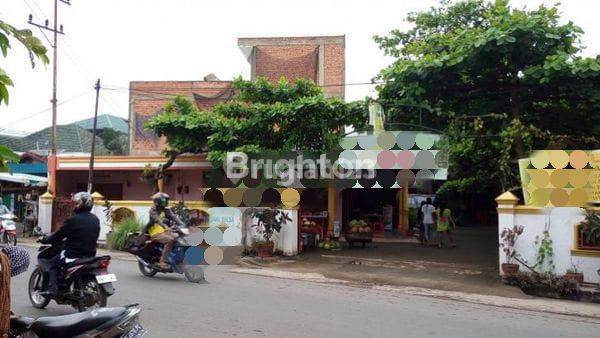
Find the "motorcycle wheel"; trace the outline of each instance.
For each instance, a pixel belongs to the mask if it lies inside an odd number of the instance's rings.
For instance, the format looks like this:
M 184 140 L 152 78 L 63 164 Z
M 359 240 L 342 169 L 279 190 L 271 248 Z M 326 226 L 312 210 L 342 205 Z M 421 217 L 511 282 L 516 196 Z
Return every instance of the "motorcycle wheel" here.
M 148 267 L 142 263 L 143 262 L 138 261 L 138 267 L 140 271 L 144 276 L 149 277 L 153 277 L 158 271 L 155 269 Z
M 107 303 L 107 296 L 104 290 L 100 284 L 96 280 L 92 279 L 88 279 L 83 281 L 79 286 L 79 290 L 85 294 L 93 294 L 95 302 L 91 305 L 89 303 L 81 301 L 76 305 L 77 311 L 82 312 L 98 308 L 106 307 Z
M 32 306 L 36 308 L 41 309 L 45 308 L 49 303 L 51 299 L 43 296 L 38 293 L 41 291 L 42 286 L 43 274 L 40 268 L 38 266 L 32 273 L 29 280 L 28 289 L 29 298 Z
M 194 283 L 199 283 L 205 281 L 204 270 L 199 266 L 185 266 L 184 265 L 183 270 L 184 275 L 189 282 Z

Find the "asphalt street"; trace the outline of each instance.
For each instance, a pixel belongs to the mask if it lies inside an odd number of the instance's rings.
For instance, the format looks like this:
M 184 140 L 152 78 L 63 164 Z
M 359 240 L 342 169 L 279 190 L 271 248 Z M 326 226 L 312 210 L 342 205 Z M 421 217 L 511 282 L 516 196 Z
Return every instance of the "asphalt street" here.
M 206 270 L 207 284 L 194 284 L 187 282 L 182 274 L 158 275 L 150 279 L 141 275 L 135 262 L 114 259 L 108 269 L 117 275 L 116 294 L 109 299 L 109 306 L 137 303 L 143 306 L 142 322 L 150 337 L 217 337 L 221 336 L 286 337 L 326 336 L 331 337 L 472 337 L 597 337 L 600 330 L 600 319 L 558 315 L 473 304 L 442 299 L 396 294 L 351 286 L 316 283 L 231 273 L 226 265 Z M 36 317 L 74 313 L 75 309 L 52 302 L 45 310 L 37 310 L 30 306 L 26 289 L 30 271 L 12 279 L 12 308 L 15 313 Z M 29 249 L 34 264 L 35 260 L 35 249 Z

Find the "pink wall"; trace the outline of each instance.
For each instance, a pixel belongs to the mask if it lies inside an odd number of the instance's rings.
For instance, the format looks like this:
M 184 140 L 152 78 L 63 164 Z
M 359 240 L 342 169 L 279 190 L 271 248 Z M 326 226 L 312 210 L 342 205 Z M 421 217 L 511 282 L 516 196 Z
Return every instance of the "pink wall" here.
M 153 193 L 153 188 L 140 180 L 141 171 L 103 171 L 95 172 L 94 183 L 101 183 L 119 184 L 122 186 L 123 196 L 123 200 L 148 200 Z M 165 192 L 169 194 L 173 200 L 202 200 L 202 194 L 199 188 L 203 187 L 202 170 L 191 170 L 179 171 L 173 170 L 167 172 L 165 184 Z M 87 171 L 59 171 L 57 175 L 57 190 L 58 196 L 67 197 L 76 192 L 78 184 L 86 184 L 88 175 Z M 188 193 L 183 189 L 182 194 L 177 194 L 177 186 L 188 186 Z

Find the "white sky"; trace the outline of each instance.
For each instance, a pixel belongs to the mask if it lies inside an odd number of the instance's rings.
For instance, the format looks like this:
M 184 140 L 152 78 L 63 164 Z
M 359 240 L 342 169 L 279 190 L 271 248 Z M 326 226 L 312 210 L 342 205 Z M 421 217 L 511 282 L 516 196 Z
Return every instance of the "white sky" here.
M 376 34 L 384 34 L 392 29 L 408 27 L 403 19 L 408 12 L 428 8 L 437 1 L 423 0 L 356 1 L 352 0 L 223 0 L 213 1 L 190 0 L 72 0 L 73 6 L 59 4 L 59 22 L 63 24 L 67 34 L 59 39 L 59 102 L 76 98 L 58 107 L 58 122 L 62 124 L 93 116 L 94 95 L 92 89 L 96 78 L 101 78 L 104 86 L 116 87 L 120 90 L 105 90 L 101 91 L 100 112 L 128 117 L 128 92 L 129 80 L 199 80 L 208 73 L 215 73 L 220 79 L 227 80 L 239 75 L 249 78 L 250 68 L 237 46 L 237 37 L 253 36 L 346 35 L 346 83 L 367 82 L 390 62 L 377 47 L 371 37 Z M 50 125 L 51 67 L 41 65 L 31 70 L 25 50 L 13 42 L 14 47 L 7 59 L 1 59 L 0 64 L 14 80 L 16 86 L 10 90 L 10 105 L 0 107 L 0 128 L 29 131 L 35 131 Z M 585 30 L 584 44 L 588 46 L 585 55 L 600 55 L 600 20 L 596 17 L 600 10 L 600 2 L 592 0 L 562 0 L 561 10 L 564 19 L 573 21 Z M 19 27 L 27 27 L 26 20 L 29 13 L 34 13 L 34 21 L 42 22 L 52 14 L 52 0 L 0 0 L 0 18 Z M 374 95 L 372 86 L 350 86 L 345 89 L 348 101 Z M 518 7 L 533 7 L 542 2 L 553 3 L 557 1 L 519 0 L 511 3 Z M 38 29 L 34 33 L 43 39 Z

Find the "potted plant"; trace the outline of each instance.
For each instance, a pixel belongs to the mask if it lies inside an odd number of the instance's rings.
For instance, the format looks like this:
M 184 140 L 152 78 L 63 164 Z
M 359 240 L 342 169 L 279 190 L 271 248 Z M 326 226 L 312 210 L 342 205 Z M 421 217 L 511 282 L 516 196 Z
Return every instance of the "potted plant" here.
M 584 280 L 584 277 L 583 272 L 579 270 L 577 265 L 572 262 L 571 263 L 571 267 L 567 270 L 565 276 L 564 274 L 564 278 L 575 281 L 576 282 L 580 284 L 582 284 Z
M 282 226 L 291 221 L 291 219 L 286 212 L 280 210 L 267 208 L 261 209 L 255 209 L 251 209 L 249 214 L 251 218 L 258 220 L 252 227 L 256 228 L 257 232 L 262 237 L 256 244 L 259 257 L 273 257 L 273 252 L 274 244 L 271 240 L 274 232 L 280 232 Z
M 512 276 L 516 275 L 519 270 L 519 265 L 512 261 L 517 258 L 517 253 L 515 248 L 515 244 L 519 236 L 523 233 L 524 227 L 521 225 L 515 225 L 511 228 L 504 228 L 500 236 L 502 240 L 501 246 L 506 257 L 506 262 L 502 263 L 501 267 L 503 274 L 508 276 Z
M 600 213 L 592 209 L 586 210 L 585 219 L 579 224 L 580 240 L 579 244 L 580 248 L 595 250 L 600 250 Z

